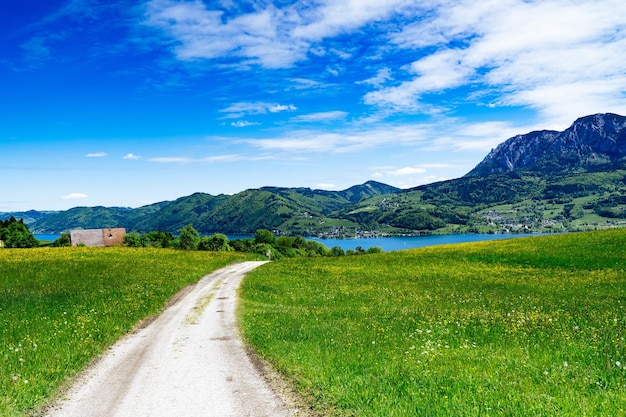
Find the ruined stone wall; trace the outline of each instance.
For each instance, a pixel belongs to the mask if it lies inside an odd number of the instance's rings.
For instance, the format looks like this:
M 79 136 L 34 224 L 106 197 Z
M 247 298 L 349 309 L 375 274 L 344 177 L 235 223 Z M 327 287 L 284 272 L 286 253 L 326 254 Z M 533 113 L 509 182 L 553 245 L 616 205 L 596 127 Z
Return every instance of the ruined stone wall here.
M 119 245 L 123 244 L 123 239 L 126 232 L 124 228 L 109 228 L 107 229 L 96 229 L 74 230 L 70 232 L 70 235 L 72 246 L 76 246 L 80 244 L 83 244 L 87 246 L 111 246 L 119 244 Z
M 87 246 L 104 246 L 104 242 L 102 236 L 102 229 L 89 229 L 85 230 L 71 230 L 70 235 L 72 246 L 76 246 L 80 244 L 83 244 Z
M 124 243 L 123 239 L 126 233 L 125 228 L 110 228 L 108 229 L 102 229 L 102 238 L 105 246 L 121 245 Z

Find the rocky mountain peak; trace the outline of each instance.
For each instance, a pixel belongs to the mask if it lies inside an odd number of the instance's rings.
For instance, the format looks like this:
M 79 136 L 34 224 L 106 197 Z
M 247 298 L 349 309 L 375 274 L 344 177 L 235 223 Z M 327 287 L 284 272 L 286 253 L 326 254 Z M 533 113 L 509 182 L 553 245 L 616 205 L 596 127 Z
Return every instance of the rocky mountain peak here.
M 533 171 L 543 173 L 582 169 L 587 170 L 626 164 L 626 117 L 615 114 L 607 113 L 587 116 L 579 118 L 567 129 L 561 132 L 545 130 L 532 132 L 510 138 L 493 150 L 467 176 L 475 176 L 518 171 Z

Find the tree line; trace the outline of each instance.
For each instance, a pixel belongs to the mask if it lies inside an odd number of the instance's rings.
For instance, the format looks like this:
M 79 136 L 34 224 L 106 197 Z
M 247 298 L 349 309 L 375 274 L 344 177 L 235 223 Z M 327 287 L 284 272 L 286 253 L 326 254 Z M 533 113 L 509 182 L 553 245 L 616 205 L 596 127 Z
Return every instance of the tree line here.
M 190 224 L 179 230 L 179 234 L 176 238 L 171 233 L 154 231 L 145 233 L 132 232 L 124 236 L 124 245 L 131 247 L 146 247 L 169 248 L 185 250 L 226 251 L 235 251 L 261 254 L 272 259 L 277 259 L 288 257 L 340 256 L 383 252 L 380 247 L 372 247 L 366 250 L 358 246 L 354 250 L 350 249 L 346 251 L 338 245 L 329 249 L 324 245 L 313 240 L 308 240 L 300 236 L 277 236 L 272 231 L 265 229 L 260 229 L 255 232 L 254 237 L 229 240 L 226 235 L 219 233 L 208 236 L 201 236 L 197 230 Z
M 376 246 L 371 247 L 366 250 L 359 246 L 354 249 L 345 250 L 339 246 L 334 246 L 330 249 L 318 242 L 306 239 L 301 236 L 278 236 L 270 230 L 264 229 L 257 230 L 252 238 L 245 238 L 229 240 L 226 235 L 219 233 L 208 236 L 201 236 L 197 230 L 190 224 L 179 230 L 179 234 L 175 237 L 171 232 L 155 231 L 144 233 L 133 231 L 124 236 L 124 246 L 137 248 L 142 247 L 166 248 L 186 250 L 221 251 L 235 251 L 261 254 L 272 259 L 278 259 L 288 257 L 344 256 L 383 252 L 381 248 Z M 13 217 L 4 221 L 0 220 L 0 247 L 11 248 L 30 248 L 39 247 L 40 243 L 29 230 L 23 219 L 17 220 Z M 70 235 L 63 232 L 60 237 L 50 244 L 51 247 L 68 247 L 72 245 Z
M 301 236 L 278 236 L 270 230 L 264 229 L 257 230 L 253 237 L 229 240 L 226 235 L 219 233 L 208 236 L 201 236 L 197 230 L 190 224 L 180 229 L 177 236 L 169 232 L 157 231 L 142 233 L 133 231 L 124 235 L 124 246 L 138 248 L 144 247 L 178 249 L 184 250 L 223 251 L 233 251 L 255 253 L 267 256 L 271 259 L 278 259 L 288 257 L 346 256 L 382 252 L 381 248 L 376 246 L 365 249 L 359 246 L 354 249 L 345 250 L 339 246 L 334 246 L 330 249 L 318 242 L 306 239 Z M 64 233 L 50 245 L 54 247 L 65 246 L 71 246 L 71 240 L 69 235 Z

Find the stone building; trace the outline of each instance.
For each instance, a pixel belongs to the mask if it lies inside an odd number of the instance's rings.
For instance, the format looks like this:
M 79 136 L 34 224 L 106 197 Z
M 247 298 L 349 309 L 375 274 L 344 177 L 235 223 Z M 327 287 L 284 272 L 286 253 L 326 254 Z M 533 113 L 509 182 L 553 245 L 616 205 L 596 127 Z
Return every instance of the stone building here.
M 83 244 L 87 246 L 107 246 L 122 245 L 124 236 L 126 232 L 125 228 L 109 228 L 107 229 L 96 229 L 72 230 L 70 233 L 71 242 L 72 246 L 76 246 L 80 244 Z

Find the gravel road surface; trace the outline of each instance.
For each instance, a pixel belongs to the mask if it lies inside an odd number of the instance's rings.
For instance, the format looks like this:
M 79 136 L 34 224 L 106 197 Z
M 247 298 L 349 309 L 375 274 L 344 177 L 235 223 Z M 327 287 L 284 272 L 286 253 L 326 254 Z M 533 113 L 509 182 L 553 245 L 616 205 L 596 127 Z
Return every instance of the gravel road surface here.
M 196 285 L 181 293 L 167 310 L 148 325 L 119 341 L 79 379 L 64 396 L 48 410 L 48 417 L 191 417 L 212 416 L 229 417 L 252 416 L 257 417 L 268 416 L 277 417 L 294 415 L 298 412 L 273 390 L 249 358 L 238 335 L 235 323 L 236 291 L 243 276 L 264 262 L 245 262 L 224 268 L 205 277 Z

